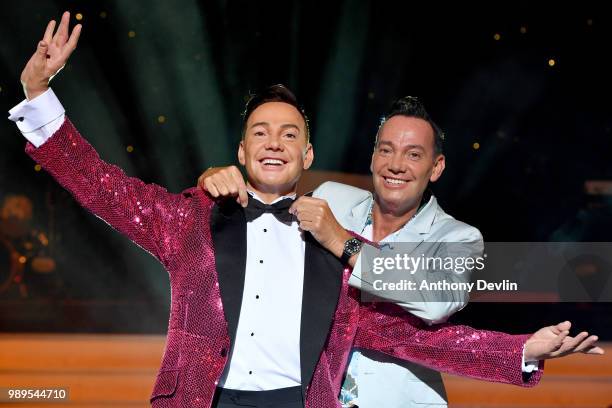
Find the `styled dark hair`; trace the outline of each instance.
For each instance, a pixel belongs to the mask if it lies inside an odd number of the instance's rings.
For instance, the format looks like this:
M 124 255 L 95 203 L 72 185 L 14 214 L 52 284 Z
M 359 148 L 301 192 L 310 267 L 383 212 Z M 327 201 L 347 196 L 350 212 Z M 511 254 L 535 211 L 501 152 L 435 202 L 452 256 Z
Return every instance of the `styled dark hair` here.
M 433 130 L 434 134 L 434 151 L 436 155 L 443 154 L 443 144 L 445 137 L 444 133 L 430 117 L 425 108 L 423 103 L 416 97 L 410 96 L 405 96 L 394 101 L 391 107 L 381 119 L 376 137 L 375 146 L 378 142 L 378 138 L 380 130 L 386 121 L 395 116 L 402 116 L 418 118 L 424 120 L 429 123 Z
M 243 139 L 246 133 L 246 127 L 248 119 L 254 110 L 258 107 L 266 103 L 273 102 L 281 102 L 286 103 L 296 108 L 304 120 L 306 131 L 306 142 L 308 143 L 310 139 L 310 133 L 308 119 L 302 107 L 298 104 L 297 99 L 293 93 L 285 86 L 281 84 L 277 84 L 265 88 L 258 92 L 253 94 L 250 94 L 243 113 Z

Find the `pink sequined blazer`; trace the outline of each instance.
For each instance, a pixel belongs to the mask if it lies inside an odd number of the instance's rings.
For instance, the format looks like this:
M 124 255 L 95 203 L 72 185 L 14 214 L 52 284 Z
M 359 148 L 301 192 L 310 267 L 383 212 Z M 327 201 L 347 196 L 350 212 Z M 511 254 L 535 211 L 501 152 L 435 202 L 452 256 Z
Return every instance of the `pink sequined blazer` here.
M 101 160 L 92 146 L 83 139 L 67 118 L 60 129 L 38 149 L 29 143 L 25 150 L 68 190 L 72 193 L 78 202 L 157 258 L 168 271 L 171 285 L 171 308 L 165 351 L 151 397 L 153 407 L 210 407 L 217 383 L 226 365 L 237 327 L 243 289 L 246 257 L 246 224 L 242 208 L 236 205 L 218 206 L 195 187 L 178 194 L 170 194 L 162 187 L 125 176 L 122 170 Z M 360 304 L 358 292 L 347 285 L 349 271 L 309 236 L 306 245 L 300 347 L 302 387 L 307 408 L 339 407 L 338 396 L 349 353 L 352 347 L 372 349 L 444 372 L 486 380 L 529 386 L 536 385 L 542 374 L 541 369 L 524 381 L 521 370 L 522 349 L 527 336 L 476 330 L 465 326 L 441 325 L 429 327 L 392 304 Z

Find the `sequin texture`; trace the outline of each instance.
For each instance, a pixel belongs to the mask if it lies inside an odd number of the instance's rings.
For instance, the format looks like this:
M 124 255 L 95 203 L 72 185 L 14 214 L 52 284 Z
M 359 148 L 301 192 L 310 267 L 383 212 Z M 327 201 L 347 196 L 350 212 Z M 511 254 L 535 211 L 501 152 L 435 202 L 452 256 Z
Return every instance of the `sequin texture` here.
M 165 350 L 151 397 L 152 407 L 210 407 L 215 389 L 228 358 L 230 343 L 216 271 L 214 249 L 210 229 L 210 218 L 214 203 L 195 187 L 180 194 L 171 194 L 161 187 L 129 177 L 120 169 L 101 160 L 91 145 L 81 137 L 67 118 L 57 133 L 38 149 L 28 143 L 25 150 L 68 190 L 80 204 L 157 258 L 168 271 L 171 289 L 171 308 Z M 533 373 L 527 382 L 523 382 L 521 371 L 522 347 L 528 337 L 478 330 L 465 326 L 439 325 L 430 327 L 395 305 L 378 303 L 360 304 L 358 291 L 346 284 L 351 271 L 346 268 L 331 329 L 306 392 L 306 408 L 339 407 L 338 397 L 350 350 L 353 346 L 376 350 L 444 372 L 476 378 L 527 386 L 537 385 L 543 370 Z

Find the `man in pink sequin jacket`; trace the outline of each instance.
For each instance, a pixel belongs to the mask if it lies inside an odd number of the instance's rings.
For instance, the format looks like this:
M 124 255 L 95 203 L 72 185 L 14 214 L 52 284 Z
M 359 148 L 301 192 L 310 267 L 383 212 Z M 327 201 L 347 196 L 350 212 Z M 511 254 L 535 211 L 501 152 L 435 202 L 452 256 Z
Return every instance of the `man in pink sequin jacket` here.
M 174 195 L 163 188 L 125 175 L 118 167 L 105 163 L 65 116 L 63 108 L 48 86 L 49 79 L 59 71 L 75 48 L 81 28 L 79 24 L 70 35 L 68 29 L 69 14 L 65 13 L 55 35 L 55 22 L 50 23 L 41 42 L 23 72 L 22 79 L 27 99 L 9 112 L 28 141 L 25 151 L 72 193 L 79 203 L 157 258 L 169 273 L 171 288 L 171 309 L 165 351 L 151 398 L 154 407 L 211 407 L 249 406 L 335 408 L 350 349 L 354 347 L 375 350 L 448 373 L 531 387 L 541 379 L 542 368 L 524 380 L 521 369 L 523 348 L 528 342 L 530 356 L 545 358 L 554 350 L 579 351 L 596 341 L 581 334 L 573 339 L 557 327 L 541 330 L 528 341 L 530 335 L 510 335 L 453 325 L 428 326 L 393 304 L 361 304 L 357 291 L 346 284 L 351 269 L 340 262 L 344 242 L 323 236 L 314 222 L 302 217 L 299 227 L 313 233 L 301 233 L 295 219 L 285 218 L 301 172 L 309 167 L 313 159 L 306 120 L 290 92 L 286 89 L 252 100 L 245 119 L 245 134 L 239 148 L 239 160 L 246 166 L 251 194 L 247 210 L 231 201 L 219 206 L 196 187 Z M 256 395 L 271 395 L 269 402 Z M 346 230 L 343 239 L 352 237 Z

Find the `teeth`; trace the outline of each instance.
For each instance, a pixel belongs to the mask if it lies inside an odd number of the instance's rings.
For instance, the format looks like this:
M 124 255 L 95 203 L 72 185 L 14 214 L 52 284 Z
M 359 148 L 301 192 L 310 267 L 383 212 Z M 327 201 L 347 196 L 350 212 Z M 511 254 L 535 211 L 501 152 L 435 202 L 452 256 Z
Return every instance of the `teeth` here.
M 282 165 L 283 163 L 283 161 L 282 160 L 272 159 L 264 159 L 262 163 L 265 165 L 266 164 L 278 165 Z
M 385 178 L 385 181 L 391 184 L 404 184 L 407 182 L 404 180 L 388 178 Z

